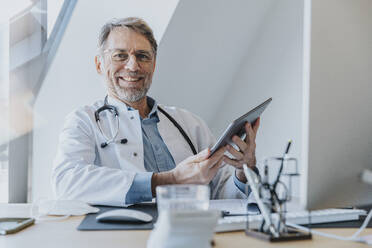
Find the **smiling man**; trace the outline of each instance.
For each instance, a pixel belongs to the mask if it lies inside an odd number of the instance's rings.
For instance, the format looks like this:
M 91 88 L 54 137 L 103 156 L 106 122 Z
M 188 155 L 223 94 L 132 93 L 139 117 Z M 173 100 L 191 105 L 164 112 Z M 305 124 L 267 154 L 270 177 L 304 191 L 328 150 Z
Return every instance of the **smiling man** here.
M 105 24 L 101 30 L 98 43 L 99 53 L 95 58 L 96 70 L 101 75 L 107 87 L 107 96 L 91 105 L 82 107 L 67 116 L 64 128 L 61 134 L 52 177 L 54 191 L 58 199 L 77 199 L 93 204 L 123 206 L 144 201 L 151 201 L 155 194 L 155 186 L 167 184 L 209 184 L 212 199 L 225 198 L 245 198 L 244 188 L 246 181 L 242 168 L 243 163 L 256 170 L 255 139 L 259 124 L 258 120 L 252 128 L 248 123 L 246 127 L 247 138 L 243 140 L 236 136 L 233 140 L 239 149 L 228 146 L 222 148 L 209 157 L 210 147 L 216 142 L 205 123 L 198 117 L 183 109 L 159 105 L 155 100 L 146 95 L 151 85 L 156 63 L 157 44 L 152 31 L 141 18 L 126 18 L 124 19 L 114 19 Z M 234 158 L 230 158 L 224 155 L 227 150 Z M 235 169 L 231 167 L 225 164 L 231 164 Z

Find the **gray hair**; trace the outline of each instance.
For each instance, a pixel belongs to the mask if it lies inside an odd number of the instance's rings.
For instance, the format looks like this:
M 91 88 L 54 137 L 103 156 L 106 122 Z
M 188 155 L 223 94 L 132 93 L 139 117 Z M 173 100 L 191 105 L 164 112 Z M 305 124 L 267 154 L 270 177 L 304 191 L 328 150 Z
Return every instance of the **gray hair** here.
M 148 41 L 149 41 L 155 56 L 156 56 L 157 50 L 157 46 L 158 46 L 151 29 L 148 25 L 143 19 L 135 17 L 129 17 L 127 18 L 118 18 L 120 19 L 115 18 L 110 20 L 102 27 L 99 35 L 98 46 L 99 49 L 102 53 L 102 50 L 109 35 L 112 30 L 117 27 L 126 27 L 146 37 Z

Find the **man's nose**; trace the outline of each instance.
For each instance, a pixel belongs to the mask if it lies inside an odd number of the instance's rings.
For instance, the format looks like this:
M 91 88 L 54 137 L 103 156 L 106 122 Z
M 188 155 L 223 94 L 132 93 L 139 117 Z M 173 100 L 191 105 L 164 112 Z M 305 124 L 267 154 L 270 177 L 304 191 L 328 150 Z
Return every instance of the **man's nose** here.
M 139 65 L 137 61 L 135 56 L 131 55 L 130 55 L 127 62 L 125 66 L 125 69 L 132 71 L 136 71 L 139 70 Z

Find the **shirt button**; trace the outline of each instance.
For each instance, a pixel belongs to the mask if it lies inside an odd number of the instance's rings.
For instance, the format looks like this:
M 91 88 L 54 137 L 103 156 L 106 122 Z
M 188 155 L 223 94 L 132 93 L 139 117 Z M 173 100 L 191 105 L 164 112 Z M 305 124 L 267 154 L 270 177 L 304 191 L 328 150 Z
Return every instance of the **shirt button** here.
M 136 158 L 137 154 L 136 151 L 135 153 L 134 151 L 133 156 L 135 156 Z

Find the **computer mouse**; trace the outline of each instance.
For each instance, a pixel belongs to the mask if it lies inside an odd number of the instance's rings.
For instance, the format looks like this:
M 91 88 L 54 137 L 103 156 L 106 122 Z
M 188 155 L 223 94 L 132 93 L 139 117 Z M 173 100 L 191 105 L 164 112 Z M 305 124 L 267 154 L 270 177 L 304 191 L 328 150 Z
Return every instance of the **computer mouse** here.
M 111 222 L 115 221 L 122 222 L 135 222 L 144 223 L 151 222 L 153 218 L 152 216 L 148 214 L 141 211 L 128 209 L 118 209 L 114 210 L 110 210 L 96 216 L 96 220 L 100 222 L 106 222 L 104 221 Z

